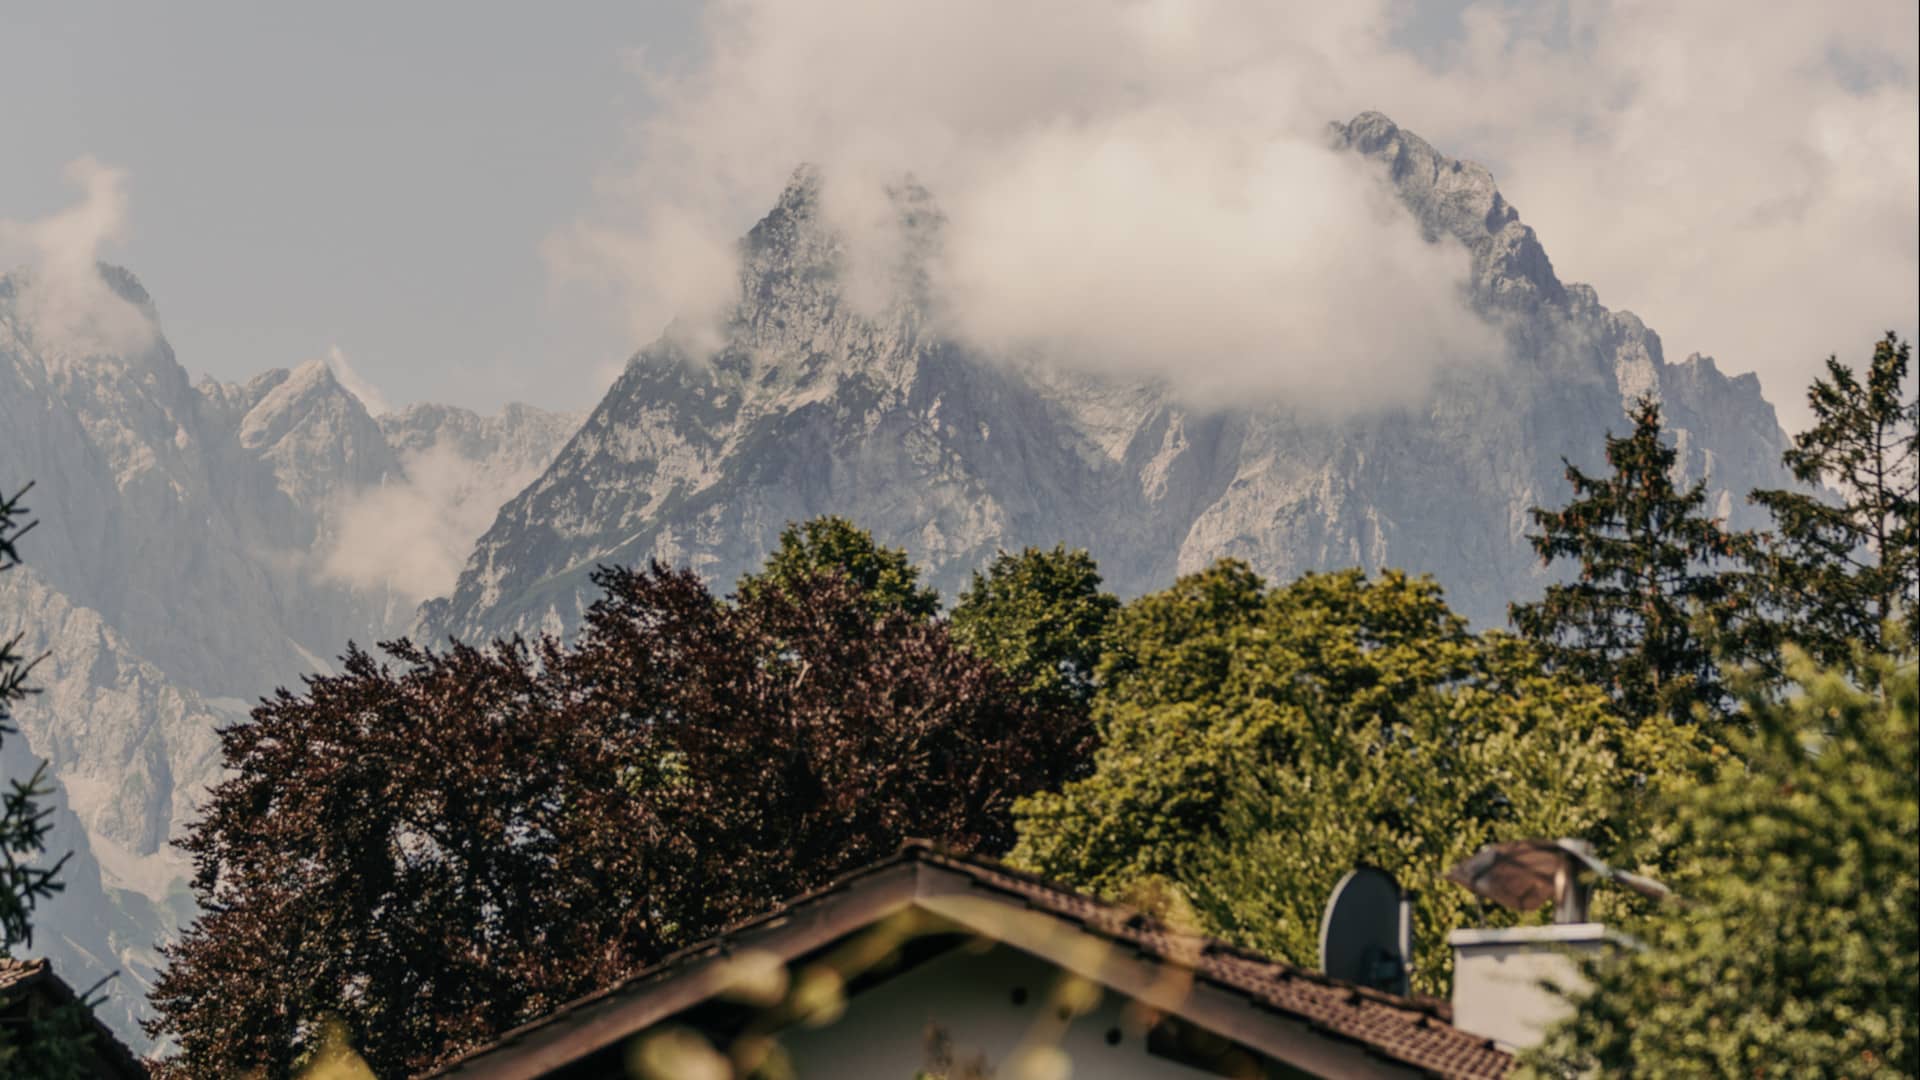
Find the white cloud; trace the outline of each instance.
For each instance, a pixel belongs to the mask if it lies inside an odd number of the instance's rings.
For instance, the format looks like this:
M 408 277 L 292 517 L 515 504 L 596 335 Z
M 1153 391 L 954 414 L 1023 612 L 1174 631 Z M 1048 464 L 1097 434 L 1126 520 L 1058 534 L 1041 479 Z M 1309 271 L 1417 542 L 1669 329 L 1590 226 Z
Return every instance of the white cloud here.
M 1491 354 L 1491 337 L 1464 310 L 1465 250 L 1428 244 L 1357 160 L 1328 147 L 1318 86 L 1328 62 L 1318 45 L 1385 27 L 1378 6 L 1065 2 L 742 2 L 716 4 L 709 14 L 709 63 L 695 74 L 655 84 L 658 110 L 642 129 L 641 157 L 629 174 L 608 182 L 605 214 L 555 238 L 556 262 L 619 280 L 638 335 L 657 333 L 668 317 L 717 311 L 732 296 L 731 245 L 799 161 L 820 165 L 827 213 L 847 234 L 855 278 L 866 279 L 897 255 L 884 191 L 909 173 L 926 185 L 946 218 L 937 275 L 955 327 L 972 337 L 1127 373 L 1170 376 L 1186 392 L 1212 397 L 1255 391 L 1331 408 L 1362 407 L 1416 396 L 1441 363 Z
M 382 392 L 370 381 L 365 378 L 351 365 L 343 351 L 336 345 L 329 348 L 326 361 L 333 374 L 343 387 L 359 399 L 370 415 L 379 416 L 393 411 L 390 404 Z
M 1847 5 L 1479 2 L 1466 7 L 1459 41 L 1415 55 L 1395 35 L 1408 6 L 1388 0 L 1328 4 L 1291 0 L 973 0 L 721 0 L 709 7 L 705 61 L 688 74 L 657 76 L 630 167 L 603 181 L 601 207 L 548 244 L 555 270 L 608 284 L 643 339 L 673 316 L 715 310 L 728 299 L 730 246 L 801 160 L 822 165 L 838 219 L 855 227 L 878 218 L 879 190 L 911 171 L 950 215 L 946 266 L 965 325 L 999 338 L 1044 339 L 1072 355 L 1230 391 L 1254 389 L 1337 407 L 1376 401 L 1381 382 L 1418 389 L 1422 366 L 1473 350 L 1452 294 L 1465 263 L 1456 253 L 1407 244 L 1405 228 L 1319 140 L 1323 124 L 1378 108 L 1448 151 L 1486 160 L 1568 279 L 1592 282 L 1609 305 L 1636 310 L 1665 336 L 1671 353 L 1713 352 L 1729 370 L 1757 370 L 1791 424 L 1805 380 L 1828 350 L 1857 353 L 1883 328 L 1913 329 L 1916 287 L 1916 11 L 1910 0 L 1859 0 Z M 856 229 L 855 255 L 872 234 Z
M 1604 303 L 1633 310 L 1661 333 L 1672 359 L 1697 351 L 1715 355 L 1730 371 L 1756 370 L 1789 427 L 1805 424 L 1804 387 L 1830 351 L 1858 365 L 1884 329 L 1914 334 L 1920 279 L 1920 180 L 1920 9 L 1909 0 L 1861 0 L 1838 4 L 1636 3 L 1578 6 L 1565 47 L 1550 47 L 1551 29 L 1487 6 L 1471 9 L 1466 38 L 1439 71 L 1416 73 L 1408 84 L 1423 87 L 1424 101 L 1397 118 L 1447 145 L 1468 147 L 1498 163 L 1503 189 L 1539 232 L 1562 275 L 1596 284 Z
M 355 495 L 340 513 L 335 541 L 324 557 L 323 574 L 362 589 L 387 588 L 409 604 L 450 593 L 476 541 L 492 523 L 500 507 L 539 475 L 540 466 L 496 468 L 461 454 L 453 444 L 442 442 L 405 458 L 403 478 Z
M 15 311 L 42 345 L 76 355 L 134 355 L 153 345 L 158 331 L 147 312 L 114 291 L 99 274 L 98 263 L 104 246 L 124 233 L 128 206 L 124 173 L 86 156 L 67 165 L 66 177 L 83 191 L 79 202 L 30 222 L 0 218 L 0 270 L 16 278 Z

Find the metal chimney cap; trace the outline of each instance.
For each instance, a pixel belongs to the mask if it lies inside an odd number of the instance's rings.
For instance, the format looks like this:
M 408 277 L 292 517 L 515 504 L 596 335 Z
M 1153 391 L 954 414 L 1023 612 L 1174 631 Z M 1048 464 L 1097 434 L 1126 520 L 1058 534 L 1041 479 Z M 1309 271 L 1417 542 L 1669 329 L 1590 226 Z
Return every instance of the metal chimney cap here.
M 1651 899 L 1665 899 L 1671 892 L 1657 881 L 1613 869 L 1593 855 L 1591 844 L 1579 839 L 1527 839 L 1486 846 L 1448 871 L 1447 879 L 1488 900 L 1517 911 L 1534 911 L 1550 900 L 1567 901 L 1574 898 L 1573 888 L 1576 878 L 1582 871 L 1602 880 L 1613 880 Z

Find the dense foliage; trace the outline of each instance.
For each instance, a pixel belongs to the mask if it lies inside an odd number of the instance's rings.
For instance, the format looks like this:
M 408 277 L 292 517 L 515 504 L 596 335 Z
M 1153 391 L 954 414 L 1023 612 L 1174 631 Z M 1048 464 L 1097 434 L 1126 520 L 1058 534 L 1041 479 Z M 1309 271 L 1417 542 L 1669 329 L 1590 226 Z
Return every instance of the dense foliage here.
M 1055 705 L 1085 709 L 1091 704 L 1108 626 L 1120 605 L 1116 597 L 1102 591 L 1098 567 L 1087 552 L 1058 546 L 1050 550 L 1028 548 L 1017 554 L 1002 552 L 983 574 L 977 571 L 952 612 L 951 627 L 955 639 L 1014 678 L 1029 695 Z
M 937 614 L 941 604 L 937 591 L 919 584 L 919 569 L 914 566 L 904 550 L 882 547 L 868 532 L 842 517 L 824 516 L 784 528 L 779 543 L 758 573 L 744 575 L 737 585 L 738 596 L 749 602 L 769 591 L 794 588 L 822 574 L 843 576 L 860 594 L 865 605 L 877 616 L 896 610 L 924 619 Z
M 1850 664 L 1856 643 L 1875 653 L 1895 648 L 1895 638 L 1910 641 L 1920 632 L 1920 400 L 1910 398 L 1910 346 L 1890 333 L 1876 345 L 1863 379 L 1836 358 L 1828 358 L 1825 377 L 1816 379 L 1807 393 L 1815 424 L 1795 437 L 1783 461 L 1802 483 L 1829 487 L 1825 497 L 1807 491 L 1757 490 L 1751 497 L 1771 513 L 1774 523 L 1762 559 L 1763 601 L 1778 612 L 1783 635 L 1827 665 Z
M 1851 667 L 1867 673 L 1868 690 L 1836 670 L 1819 671 L 1803 654 L 1793 665 L 1798 691 L 1781 702 L 1755 694 L 1744 709 L 1752 730 L 1713 783 L 1670 791 L 1662 808 L 1675 822 L 1689 859 L 1672 881 L 1687 903 L 1663 908 L 1631 928 L 1647 947 L 1590 967 L 1592 987 L 1578 1012 L 1538 1055 L 1543 1072 L 1599 1075 L 1908 1076 L 1920 1074 L 1920 748 L 1915 668 L 1910 647 L 1903 658 L 1861 655 Z
M 1002 850 L 1011 843 L 1013 799 L 1055 784 L 1082 758 L 1085 724 L 1033 707 L 998 670 L 953 644 L 944 625 L 903 604 L 876 605 L 848 572 L 790 569 L 725 603 L 690 573 L 609 569 L 578 642 L 427 651 L 402 642 L 386 646 L 389 664 L 353 650 L 340 675 L 311 678 L 302 694 L 283 691 L 221 737 L 232 777 L 217 787 L 187 842 L 206 912 L 176 947 L 154 993 L 155 1034 L 175 1038 L 191 1075 L 254 1071 L 284 1077 L 315 1052 L 332 1015 L 378 1075 L 404 1075 L 896 848 L 906 836 L 926 836 L 961 849 Z
M 1504 633 L 1471 634 L 1431 581 L 1389 572 L 1371 581 L 1357 571 L 1313 575 L 1272 588 L 1240 563 L 1226 561 L 1123 608 L 1110 633 L 1095 716 L 1103 739 L 1091 777 L 1023 800 L 1017 860 L 1048 876 L 1114 896 L 1178 894 L 1208 930 L 1305 965 L 1315 965 L 1320 913 L 1334 883 L 1359 861 L 1379 865 L 1410 883 L 1437 882 L 1449 865 L 1491 841 L 1531 835 L 1579 835 L 1619 851 L 1633 835 L 1625 817 L 1633 800 L 1696 757 L 1692 732 L 1657 720 L 1630 726 L 1614 716 L 1603 693 L 1563 676 L 1545 674 L 1533 649 Z M 1420 926 L 1461 926 L 1466 895 L 1454 889 L 1422 888 Z M 1439 932 L 1421 937 L 1417 984 L 1443 991 L 1450 961 Z
M 1552 665 L 1608 690 L 1618 712 L 1635 720 L 1660 715 L 1689 719 L 1698 710 L 1723 719 L 1732 702 L 1719 666 L 1752 650 L 1743 639 L 1761 634 L 1761 627 L 1745 619 L 1747 589 L 1735 568 L 1748 543 L 1704 512 L 1707 495 L 1704 480 L 1681 489 L 1674 480 L 1677 451 L 1663 440 L 1659 404 L 1645 397 L 1632 407 L 1633 433 L 1606 438 L 1607 476 L 1591 476 L 1568 462 L 1565 472 L 1574 496 L 1564 508 L 1531 511 L 1539 533 L 1529 537 L 1543 562 L 1571 559 L 1579 565 L 1575 580 L 1549 586 L 1540 601 L 1511 606 L 1515 630 L 1538 645 Z

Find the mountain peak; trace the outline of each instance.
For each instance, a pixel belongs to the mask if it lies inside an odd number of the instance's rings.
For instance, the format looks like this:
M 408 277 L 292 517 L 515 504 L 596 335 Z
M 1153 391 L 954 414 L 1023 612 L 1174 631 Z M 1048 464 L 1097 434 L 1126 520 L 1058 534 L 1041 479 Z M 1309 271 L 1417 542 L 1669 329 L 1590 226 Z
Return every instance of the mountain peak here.
M 1429 240 L 1449 235 L 1466 246 L 1473 256 L 1476 301 L 1480 306 L 1514 312 L 1532 312 L 1542 304 L 1565 304 L 1566 292 L 1537 236 L 1500 192 L 1490 171 L 1475 162 L 1449 157 L 1380 112 L 1367 111 L 1345 124 L 1332 123 L 1327 130 L 1335 145 L 1352 150 L 1385 167 L 1386 178 L 1415 217 Z

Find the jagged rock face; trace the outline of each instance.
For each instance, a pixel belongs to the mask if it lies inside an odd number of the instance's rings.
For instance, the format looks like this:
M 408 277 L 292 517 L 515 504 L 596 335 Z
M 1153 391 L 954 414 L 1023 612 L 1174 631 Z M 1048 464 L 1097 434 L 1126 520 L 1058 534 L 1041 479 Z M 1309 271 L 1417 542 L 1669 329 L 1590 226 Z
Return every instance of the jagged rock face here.
M 1160 387 L 1042 368 L 974 351 L 939 332 L 919 278 L 879 314 L 862 313 L 841 288 L 842 248 L 818 216 L 817 178 L 804 170 L 744 242 L 741 294 L 718 351 L 695 358 L 669 337 L 640 352 L 548 471 L 508 505 L 477 546 L 451 597 L 423 608 L 423 630 L 467 639 L 572 626 L 591 597 L 592 567 L 654 558 L 691 565 L 724 587 L 762 559 L 787 521 L 843 513 L 912 553 L 950 597 L 997 549 L 1062 542 L 1089 548 L 1118 592 L 1138 595 L 1226 555 L 1281 579 L 1319 568 L 1399 566 L 1435 574 L 1460 610 L 1486 626 L 1502 623 L 1507 602 L 1535 594 L 1545 574 L 1525 543 L 1528 507 L 1565 499 L 1561 457 L 1596 467 L 1605 431 L 1625 428 L 1624 405 L 1641 392 L 1663 399 L 1689 474 L 1710 479 L 1723 512 L 1741 518 L 1747 489 L 1778 483 L 1782 434 L 1752 375 L 1729 380 L 1703 358 L 1667 364 L 1657 336 L 1632 315 L 1605 310 L 1589 287 L 1561 283 L 1540 243 L 1481 167 L 1449 159 L 1376 113 L 1331 128 L 1334 143 L 1373 160 L 1430 239 L 1452 237 L 1471 254 L 1470 303 L 1504 338 L 1509 355 L 1484 367 L 1446 372 L 1424 407 L 1331 420 L 1277 406 L 1201 410 Z M 901 200 L 903 229 L 938 229 L 922 192 Z
M 244 384 L 191 383 L 157 329 L 149 347 L 130 355 L 102 354 L 40 332 L 14 303 L 16 289 L 0 275 L 0 486 L 36 484 L 27 502 L 39 524 L 21 543 L 25 565 L 0 575 L 0 635 L 23 634 L 23 651 L 48 654 L 33 676 L 41 692 L 15 710 L 21 735 L 4 740 L 9 759 L 44 758 L 60 786 L 61 834 L 95 883 L 57 898 L 37 921 L 46 940 L 61 942 L 63 974 L 83 983 L 121 966 L 128 972 L 111 990 L 113 1015 L 124 1022 L 143 993 L 157 935 L 191 913 L 184 856 L 170 848 L 220 767 L 216 729 L 244 718 L 250 701 L 321 669 L 353 639 L 365 642 L 405 630 L 415 605 L 384 585 L 355 585 L 327 573 L 325 558 L 356 498 L 409 479 L 409 464 L 425 451 L 458 464 L 468 487 L 460 495 L 487 514 L 550 458 L 577 419 L 517 406 L 496 417 L 422 406 L 377 422 L 319 361 L 262 375 Z M 152 304 L 129 273 L 103 267 L 108 283 L 153 318 Z M 139 1044 L 139 1032 L 121 1024 L 122 1035 Z

